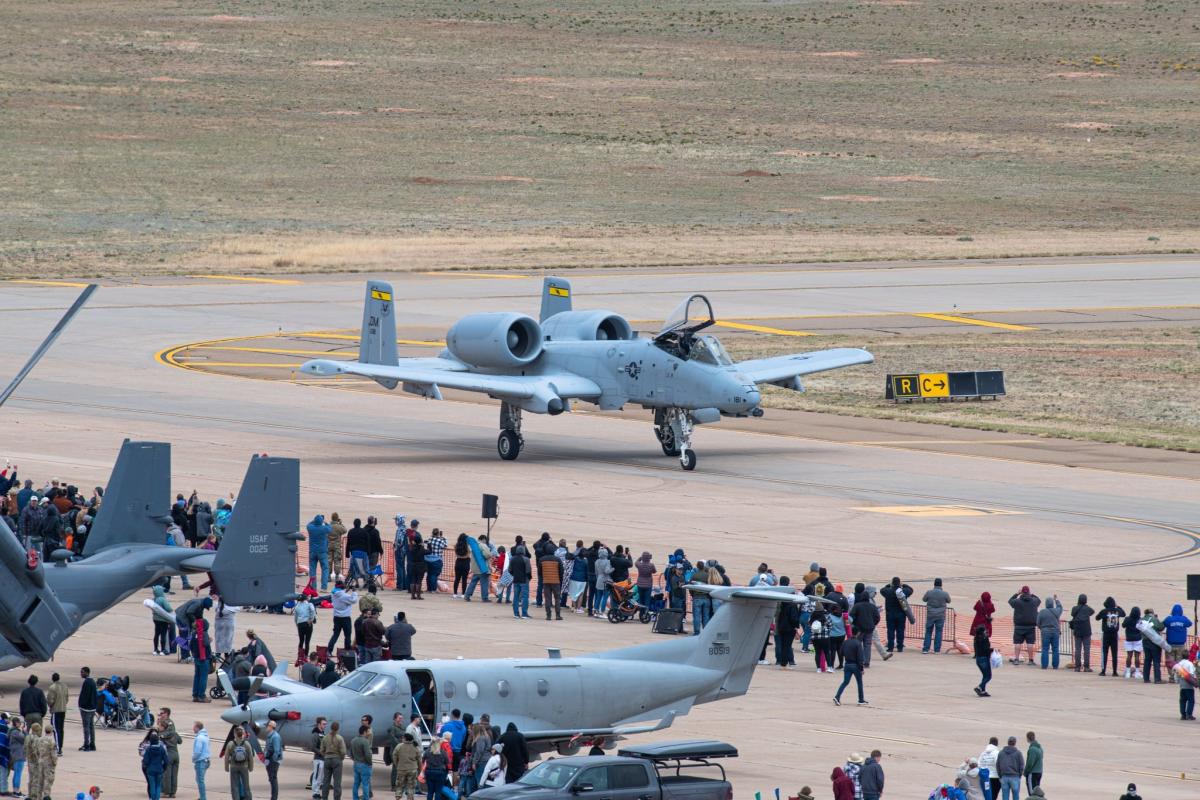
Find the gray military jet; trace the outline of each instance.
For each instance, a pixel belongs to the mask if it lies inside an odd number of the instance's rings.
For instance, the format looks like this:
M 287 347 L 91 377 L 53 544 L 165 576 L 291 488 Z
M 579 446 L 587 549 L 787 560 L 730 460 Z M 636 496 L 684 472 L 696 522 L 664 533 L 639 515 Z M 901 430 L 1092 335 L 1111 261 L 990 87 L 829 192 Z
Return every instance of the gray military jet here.
M 313 359 L 300 366 L 303 373 L 316 376 L 358 375 L 368 377 L 390 390 L 396 388 L 428 398 L 441 399 L 441 387 L 484 393 L 501 401 L 498 452 L 502 460 L 516 460 L 525 444 L 521 432 L 522 412 L 556 415 L 568 410 L 571 400 L 585 400 L 604 410 L 616 410 L 631 402 L 654 411 L 655 432 L 664 454 L 678 457 L 683 470 L 695 469 L 697 458 L 691 444 L 694 425 L 718 422 L 722 416 L 761 417 L 759 384 L 770 384 L 802 392 L 801 376 L 874 361 L 869 351 L 851 348 L 838 348 L 734 363 L 716 337 L 699 333 L 716 323 L 710 302 L 701 294 L 692 295 L 680 304 L 653 338 L 638 338 L 626 318 L 606 310 L 573 311 L 569 281 L 551 276 L 544 281 L 540 322 L 516 312 L 474 314 L 461 319 L 448 331 L 446 348 L 437 358 L 397 358 L 394 295 L 390 284 L 373 280 L 367 283 L 358 362 Z
M 753 588 L 692 585 L 688 588 L 723 602 L 701 634 L 658 643 L 642 644 L 570 659 L 551 648 L 548 658 L 470 659 L 372 662 L 350 673 L 327 689 L 317 689 L 286 676 L 287 662 L 280 662 L 274 675 L 255 680 L 254 691 L 262 688 L 279 695 L 236 705 L 221 716 L 229 724 L 253 723 L 261 728 L 274 719 L 286 744 L 307 747 L 316 717 L 339 721 L 343 731 L 356 730 L 363 713 L 387 721 L 397 712 L 421 714 L 428 734 L 454 707 L 479 719 L 484 712 L 503 729 L 511 721 L 524 734 L 532 751 L 569 755 L 592 743 L 608 748 L 620 737 L 665 729 L 696 705 L 743 695 L 748 690 L 760 651 L 779 602 L 806 603 L 809 598 L 790 587 Z M 376 725 L 376 745 L 384 744 L 386 725 Z
M 135 592 L 171 575 L 209 573 L 226 602 L 232 605 L 272 605 L 295 596 L 294 572 L 296 540 L 304 538 L 299 532 L 299 463 L 294 459 L 253 455 L 219 550 L 209 551 L 166 545 L 166 527 L 170 520 L 170 444 L 124 441 L 98 513 L 79 560 L 63 548 L 51 553 L 52 566 L 44 566 L 38 548 L 27 548 L 0 518 L 0 671 L 50 660 L 59 646 L 79 628 Z

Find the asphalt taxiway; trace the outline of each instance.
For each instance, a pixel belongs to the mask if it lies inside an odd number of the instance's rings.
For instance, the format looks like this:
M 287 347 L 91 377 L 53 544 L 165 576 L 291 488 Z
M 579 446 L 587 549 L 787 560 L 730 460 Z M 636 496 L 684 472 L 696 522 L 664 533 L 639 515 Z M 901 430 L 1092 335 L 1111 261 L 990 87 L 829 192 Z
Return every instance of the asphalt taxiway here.
M 790 424 L 714 426 L 696 434 L 701 466 L 689 474 L 661 455 L 644 415 L 525 417 L 526 450 L 515 464 L 495 458 L 496 408 L 475 402 L 429 402 L 398 394 L 331 390 L 284 380 L 255 380 L 198 368 L 203 362 L 305 358 L 303 354 L 197 350 L 171 367 L 163 354 L 183 345 L 275 333 L 354 331 L 361 314 L 362 276 L 243 279 L 190 278 L 106 285 L 4 410 L 6 456 L 32 478 L 62 477 L 84 486 L 104 483 L 122 437 L 172 441 L 176 489 L 217 497 L 235 488 L 251 451 L 293 455 L 302 459 L 302 516 L 339 510 L 345 517 L 407 513 L 448 531 L 477 530 L 480 493 L 500 495 L 499 543 L 546 529 L 571 540 L 600 538 L 657 554 L 683 546 L 692 558 L 717 558 L 742 579 L 762 560 L 795 577 L 817 559 L 838 579 L 882 581 L 896 574 L 922 588 L 939 575 L 963 612 L 985 588 L 1004 600 L 1024 582 L 1070 605 L 1078 591 L 1165 611 L 1183 596 L 1184 575 L 1200 571 L 1200 460 L 1181 454 L 1153 454 L 1153 469 L 1115 447 L 1075 463 L 1004 436 L 805 415 Z M 746 755 L 733 770 L 739 792 L 824 785 L 830 769 L 853 750 L 885 749 L 890 784 L 902 797 L 926 792 L 988 739 L 1036 729 L 1047 746 L 1047 784 L 1071 796 L 1104 796 L 1134 780 L 1156 798 L 1193 797 L 1199 784 L 1178 775 L 1200 770 L 1174 710 L 1174 690 L 1093 675 L 1055 674 L 1023 667 L 1001 669 L 987 707 L 969 691 L 976 676 L 968 658 L 906 654 L 867 675 L 872 709 L 832 708 L 832 676 L 814 674 L 807 660 L 795 674 L 763 669 L 747 698 L 695 709 L 670 735 L 717 735 L 736 741 Z M 735 270 L 572 272 L 577 307 L 608 306 L 650 329 L 691 291 L 708 293 L 722 321 L 798 334 L 815 332 L 817 318 L 956 327 L 985 335 L 1004 330 L 980 322 L 1016 325 L 1095 324 L 1192 324 L 1200 311 L 1200 261 L 1193 257 L 1040 262 L 739 268 Z M 418 609 L 424 655 L 533 654 L 550 645 L 581 653 L 651 636 L 645 629 L 572 620 L 558 627 L 524 623 L 436 598 Z M 400 321 L 428 341 L 462 313 L 512 307 L 535 312 L 541 276 L 453 274 L 394 276 Z M 192 712 L 179 669 L 147 655 L 150 622 L 132 599 L 67 643 L 54 666 L 72 676 L 83 659 L 114 664 L 93 669 L 137 672 L 154 701 Z M 2 370 L 12 373 L 77 291 L 69 286 L 1 284 Z M 62 764 L 58 779 L 83 785 L 98 773 L 120 788 L 109 797 L 138 797 L 130 766 L 81 755 Z M 291 641 L 287 619 L 253 618 L 277 640 Z M 25 678 L 20 670 L 0 677 L 8 702 Z M 286 787 L 301 785 L 300 753 L 284 771 Z M 201 715 L 214 721 L 220 709 L 205 705 Z M 821 346 L 797 336 L 797 349 Z

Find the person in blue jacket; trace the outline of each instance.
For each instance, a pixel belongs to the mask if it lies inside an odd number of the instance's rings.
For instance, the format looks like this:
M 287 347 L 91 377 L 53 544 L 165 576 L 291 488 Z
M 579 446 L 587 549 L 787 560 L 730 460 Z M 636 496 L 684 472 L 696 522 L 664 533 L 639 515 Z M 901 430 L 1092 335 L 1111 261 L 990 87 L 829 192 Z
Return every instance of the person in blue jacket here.
M 1174 664 L 1185 659 L 1187 655 L 1187 642 L 1189 630 L 1193 622 L 1183 614 L 1183 610 L 1181 604 L 1175 604 L 1172 608 L 1171 614 L 1161 620 L 1164 627 L 1164 636 L 1169 649 L 1167 664 L 1170 680 L 1175 683 L 1176 677 L 1172 668 Z
M 149 800 L 160 800 L 163 779 L 169 760 L 167 749 L 162 743 L 156 731 L 151 731 L 147 738 L 147 745 L 142 756 L 142 769 L 147 781 L 147 791 Z
M 328 545 L 331 527 L 325 520 L 324 515 L 318 513 L 306 528 L 308 538 L 309 558 L 309 574 L 315 588 L 317 577 L 317 567 L 321 568 L 321 575 L 320 590 L 324 591 L 328 590 L 330 565 L 329 560 Z

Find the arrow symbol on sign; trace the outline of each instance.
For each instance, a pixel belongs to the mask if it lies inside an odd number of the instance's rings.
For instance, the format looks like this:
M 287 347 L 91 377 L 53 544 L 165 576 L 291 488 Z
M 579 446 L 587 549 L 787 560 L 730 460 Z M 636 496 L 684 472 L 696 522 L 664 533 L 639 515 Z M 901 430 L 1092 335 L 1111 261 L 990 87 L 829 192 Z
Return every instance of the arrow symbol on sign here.
M 946 384 L 945 381 L 940 381 L 933 385 L 939 389 L 941 388 L 945 388 Z

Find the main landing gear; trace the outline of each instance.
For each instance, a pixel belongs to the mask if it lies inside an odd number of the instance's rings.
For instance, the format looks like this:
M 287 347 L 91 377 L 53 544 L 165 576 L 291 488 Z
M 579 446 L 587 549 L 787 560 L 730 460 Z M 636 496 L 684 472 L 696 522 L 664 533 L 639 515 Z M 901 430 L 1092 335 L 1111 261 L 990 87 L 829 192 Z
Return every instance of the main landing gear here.
M 687 471 L 694 470 L 698 459 L 691 447 L 693 424 L 687 411 L 677 408 L 655 409 L 655 434 L 659 441 L 664 455 L 679 457 L 681 468 Z
M 521 433 L 522 409 L 502 401 L 500 412 L 500 423 L 501 431 L 497 443 L 498 453 L 501 459 L 511 461 L 517 459 L 524 445 L 524 441 Z

